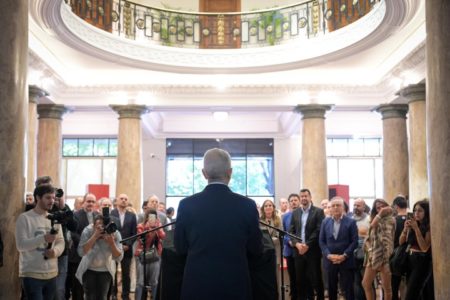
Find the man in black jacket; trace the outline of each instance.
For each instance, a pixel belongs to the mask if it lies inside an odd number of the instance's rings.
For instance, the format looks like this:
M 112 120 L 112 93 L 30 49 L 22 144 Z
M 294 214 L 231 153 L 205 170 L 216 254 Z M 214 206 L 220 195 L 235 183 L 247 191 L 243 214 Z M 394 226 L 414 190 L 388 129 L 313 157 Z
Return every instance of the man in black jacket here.
M 117 223 L 119 232 L 120 231 L 122 239 L 124 239 L 137 234 L 137 219 L 135 214 L 127 210 L 128 202 L 128 196 L 125 194 L 120 194 L 117 198 L 117 208 L 112 210 L 110 214 L 120 220 L 120 224 Z M 133 258 L 132 247 L 134 240 L 130 240 L 123 244 L 124 255 L 121 262 L 122 286 L 122 300 L 129 300 L 130 286 L 130 269 L 132 258 Z M 117 296 L 117 275 L 114 287 L 113 296 Z
M 319 236 L 321 224 L 324 217 L 323 209 L 313 206 L 310 190 L 303 188 L 300 192 L 300 207 L 293 211 L 289 232 L 297 236 L 301 237 L 301 240 L 291 238 L 291 244 L 294 248 L 294 254 L 295 268 L 297 276 L 297 281 L 298 299 L 314 299 L 314 293 L 319 300 L 324 299 L 324 291 L 322 278 L 321 263 L 322 254 L 319 245 Z
M 257 207 L 253 200 L 232 192 L 228 186 L 232 172 L 230 155 L 225 151 L 215 148 L 207 151 L 204 156 L 204 167 L 202 171 L 204 176 L 208 180 L 208 184 L 203 191 L 181 201 L 178 210 L 177 224 L 175 230 L 174 244 L 178 254 L 187 256 L 182 285 L 181 300 L 213 300 L 247 300 L 252 299 L 251 283 L 247 255 L 260 255 L 263 249 L 261 232 L 259 228 Z

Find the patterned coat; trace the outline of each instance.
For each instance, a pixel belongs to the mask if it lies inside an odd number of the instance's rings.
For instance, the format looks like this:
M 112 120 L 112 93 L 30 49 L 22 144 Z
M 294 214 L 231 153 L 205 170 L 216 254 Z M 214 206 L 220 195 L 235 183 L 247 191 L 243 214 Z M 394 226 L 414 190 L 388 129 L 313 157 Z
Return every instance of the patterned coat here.
M 380 219 L 376 228 L 370 228 L 368 237 L 367 241 L 367 256 L 365 265 L 370 267 L 376 270 L 389 263 L 389 258 L 393 252 L 394 246 L 395 230 L 396 224 L 395 219 L 391 214 Z

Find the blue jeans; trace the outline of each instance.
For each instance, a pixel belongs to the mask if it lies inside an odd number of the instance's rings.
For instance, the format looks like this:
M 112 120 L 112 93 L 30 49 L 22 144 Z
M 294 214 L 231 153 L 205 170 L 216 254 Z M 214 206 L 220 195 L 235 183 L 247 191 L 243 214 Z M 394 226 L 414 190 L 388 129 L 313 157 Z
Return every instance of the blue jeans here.
M 56 277 L 51 279 L 41 280 L 43 279 L 37 279 L 29 277 L 22 277 L 22 285 L 25 292 L 26 298 L 29 300 L 45 300 L 54 299 L 56 290 Z
M 58 257 L 58 275 L 56 278 L 56 291 L 55 300 L 65 300 L 65 287 L 67 275 L 68 263 L 68 258 L 67 254 L 62 256 Z
M 157 290 L 160 268 L 161 260 L 146 265 L 146 279 L 147 281 L 146 285 L 150 286 L 152 294 L 152 298 L 155 299 Z M 144 269 L 143 265 L 137 259 L 137 278 L 136 283 L 135 300 L 147 299 L 147 297 L 144 293 Z

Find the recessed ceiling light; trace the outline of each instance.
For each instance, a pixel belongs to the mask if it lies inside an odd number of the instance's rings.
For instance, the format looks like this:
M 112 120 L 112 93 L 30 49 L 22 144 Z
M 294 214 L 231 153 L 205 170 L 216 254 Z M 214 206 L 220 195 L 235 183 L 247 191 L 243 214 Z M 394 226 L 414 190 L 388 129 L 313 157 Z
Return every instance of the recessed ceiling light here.
M 229 113 L 224 111 L 215 111 L 217 112 L 213 112 L 213 116 L 214 120 L 219 121 L 224 121 L 228 119 Z

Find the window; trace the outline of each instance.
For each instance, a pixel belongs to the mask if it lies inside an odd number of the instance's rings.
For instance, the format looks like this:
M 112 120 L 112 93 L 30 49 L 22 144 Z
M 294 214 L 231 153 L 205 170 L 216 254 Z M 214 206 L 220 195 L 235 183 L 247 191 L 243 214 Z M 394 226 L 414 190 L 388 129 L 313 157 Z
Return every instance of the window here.
M 117 156 L 117 138 L 63 138 L 63 157 L 113 157 Z
M 87 191 L 87 184 L 109 184 L 110 195 L 115 195 L 116 175 L 117 138 L 63 138 L 63 151 L 62 170 L 63 178 L 61 186 L 64 190 L 67 198 L 69 199 L 84 195 Z
M 359 197 L 363 198 L 369 206 L 372 204 L 374 199 L 381 197 L 383 192 L 382 147 L 382 140 L 379 138 L 365 138 L 359 139 L 337 138 L 327 138 L 327 154 L 328 184 L 341 184 L 349 186 L 350 208 L 353 205 L 352 200 Z
M 232 160 L 233 175 L 229 185 L 230 189 L 240 194 L 245 195 L 253 199 L 258 203 L 266 199 L 273 199 L 274 195 L 273 160 L 273 139 L 227 139 L 223 140 L 203 139 L 168 139 L 166 142 L 166 171 L 166 199 L 167 207 L 173 207 L 177 209 L 180 200 L 195 193 L 202 191 L 207 184 L 201 172 L 204 152 L 209 149 L 216 147 L 226 150 L 230 153 Z

